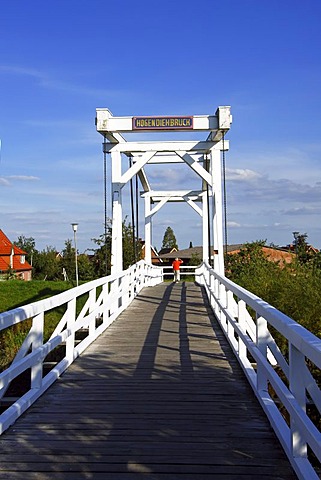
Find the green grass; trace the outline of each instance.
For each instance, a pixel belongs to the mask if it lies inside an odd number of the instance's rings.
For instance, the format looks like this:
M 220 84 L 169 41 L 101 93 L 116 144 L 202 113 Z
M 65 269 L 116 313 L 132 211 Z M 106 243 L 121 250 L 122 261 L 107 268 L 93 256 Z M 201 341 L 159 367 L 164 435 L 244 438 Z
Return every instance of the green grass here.
M 15 280 L 0 282 L 0 313 L 50 297 L 72 288 L 72 284 L 67 282 L 57 281 L 31 281 L 27 282 Z M 20 347 L 30 329 L 31 324 L 31 320 L 26 320 L 4 330 L 0 331 L 0 370 L 4 369 L 10 364 Z M 67 306 L 64 305 L 51 311 L 46 312 L 44 326 L 44 342 L 48 339 L 59 321 Z M 87 296 L 83 296 L 77 303 L 77 310 L 79 311 Z
M 68 282 L 58 281 L 41 281 L 43 280 L 27 281 L 10 280 L 6 281 L 0 282 L 0 311 L 1 313 L 36 301 L 56 295 L 71 288 L 72 284 Z

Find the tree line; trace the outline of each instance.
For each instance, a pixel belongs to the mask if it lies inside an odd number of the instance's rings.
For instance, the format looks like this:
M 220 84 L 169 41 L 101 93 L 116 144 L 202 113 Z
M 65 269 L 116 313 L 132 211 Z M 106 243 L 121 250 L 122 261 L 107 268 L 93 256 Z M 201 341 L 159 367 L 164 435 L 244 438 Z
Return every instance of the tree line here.
M 73 284 L 75 281 L 75 249 L 70 239 L 66 240 L 64 247 L 59 253 L 55 246 L 48 246 L 44 249 L 40 251 L 36 249 L 36 243 L 34 238 L 20 235 L 14 244 L 26 252 L 26 259 L 33 268 L 32 276 L 34 280 L 68 280 Z M 111 220 L 108 220 L 106 231 L 106 236 L 104 233 L 97 238 L 91 239 L 95 247 L 87 250 L 87 253 L 77 254 L 77 259 L 78 275 L 79 281 L 84 282 L 105 276 L 110 274 L 111 268 L 111 247 L 112 229 Z M 142 240 L 134 239 L 134 233 L 132 225 L 125 218 L 122 225 L 123 247 L 123 268 L 126 269 L 131 265 L 141 259 Z M 162 248 L 174 247 L 178 249 L 176 238 L 174 232 L 171 227 L 167 227 L 163 237 Z
M 14 244 L 26 252 L 26 259 L 34 269 L 32 275 L 34 280 L 68 280 L 73 284 L 75 280 L 75 267 L 76 255 L 75 249 L 70 239 L 66 240 L 64 247 L 59 253 L 55 246 L 48 246 L 44 249 L 40 251 L 36 249 L 36 243 L 34 238 L 20 235 Z M 96 238 L 91 239 L 95 246 L 80 255 L 77 251 L 77 264 L 79 281 L 86 282 L 110 274 L 111 266 L 111 238 L 112 230 L 110 220 L 105 233 Z M 139 253 L 138 251 L 139 245 L 133 242 L 133 229 L 130 223 L 125 219 L 122 226 L 123 240 L 123 260 L 125 269 L 137 261 Z

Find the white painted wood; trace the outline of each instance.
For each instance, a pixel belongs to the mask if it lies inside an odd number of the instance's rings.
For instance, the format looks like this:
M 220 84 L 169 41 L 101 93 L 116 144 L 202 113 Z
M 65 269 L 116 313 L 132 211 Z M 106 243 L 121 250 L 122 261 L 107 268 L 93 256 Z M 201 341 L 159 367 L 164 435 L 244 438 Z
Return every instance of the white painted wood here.
M 207 262 L 208 263 L 210 262 L 209 253 L 209 239 L 208 218 L 209 213 L 208 210 L 208 191 L 205 190 L 201 195 L 202 199 L 202 209 L 203 213 L 202 218 L 202 241 L 203 239 L 202 252 L 203 262 Z
M 321 369 L 321 340 L 293 320 L 258 297 L 242 288 L 214 270 L 208 264 L 205 263 L 195 271 L 195 278 L 198 283 L 204 286 L 214 312 L 253 389 L 282 445 L 298 477 L 303 480 L 320 478 L 306 456 L 308 445 L 321 462 L 321 433 L 311 421 L 306 412 L 306 390 L 310 394 L 321 415 L 321 391 L 306 365 L 306 359 L 317 368 Z M 290 346 L 289 365 L 277 346 L 269 330 L 270 325 L 288 340 Z M 290 427 L 285 421 L 274 398 L 268 393 L 267 382 L 271 385 L 283 407 L 288 413 L 290 420 Z M 257 327 L 256 342 L 248 334 L 253 331 L 252 324 L 253 320 L 246 312 L 246 305 L 256 314 Z M 228 300 L 227 304 L 219 298 L 217 282 L 225 287 L 228 294 Z M 280 377 L 275 369 L 275 359 L 287 381 Z M 256 363 L 256 368 L 250 363 L 246 352 L 252 356 Z M 238 304 L 238 314 L 235 315 L 234 301 Z M 239 340 L 235 341 L 236 336 Z
M 132 180 L 133 176 L 137 174 L 148 161 L 151 158 L 155 155 L 155 152 L 145 152 L 125 173 L 121 176 L 120 181 L 123 187 L 131 178 Z
M 264 357 L 267 357 L 268 349 L 268 343 L 267 341 L 269 337 L 268 327 L 267 320 L 261 316 L 257 316 L 256 321 L 256 340 L 257 346 L 259 350 Z M 268 391 L 268 379 L 263 368 L 261 368 L 261 362 L 257 366 L 257 389 L 260 391 Z
M 31 373 L 31 389 L 4 412 L 0 416 L 0 434 L 4 432 L 52 384 L 85 349 L 91 343 L 101 334 L 134 299 L 143 287 L 152 286 L 163 281 L 163 270 L 141 261 L 126 270 L 76 287 L 53 297 L 37 302 L 0 314 L 0 331 L 31 318 L 33 322 L 24 344 L 24 348 L 20 350 L 9 368 L 0 373 L 0 391 L 4 396 L 10 384 L 16 377 L 30 369 Z M 62 310 L 66 310 L 49 340 L 43 345 L 43 320 L 46 311 L 63 306 Z M 66 355 L 52 370 L 43 377 L 43 363 L 47 355 L 64 342 L 66 346 Z M 89 327 L 89 335 L 79 343 L 75 345 L 75 336 L 77 331 Z M 77 298 L 88 294 L 88 300 L 77 316 L 76 311 L 76 304 Z M 103 318 L 103 323 L 96 327 L 96 318 Z M 27 345 L 32 346 L 32 350 L 29 354 Z M 97 289 L 102 288 L 101 294 L 97 295 Z M 117 282 L 118 288 L 111 288 Z
M 151 200 L 150 196 L 146 196 L 145 199 L 145 261 L 149 264 L 151 264 L 151 223 L 152 219 L 151 210 Z
M 210 185 L 212 184 L 212 179 L 210 174 L 206 171 L 202 165 L 198 162 L 190 155 L 186 152 L 182 152 L 176 151 L 177 155 L 181 157 L 188 166 L 203 180 Z
M 150 128 L 141 129 L 137 130 L 133 129 L 133 116 L 128 116 L 116 117 L 111 115 L 109 112 L 103 109 L 96 109 L 96 125 L 98 133 L 111 132 L 120 132 L 124 133 L 139 132 L 151 132 Z M 200 131 L 219 130 L 219 121 L 218 116 L 202 115 L 193 115 L 193 128 L 189 130 Z M 170 131 L 186 131 L 186 129 L 178 127 Z M 159 131 L 167 131 L 164 127 L 163 130 L 159 129 Z
M 300 350 L 291 344 L 289 346 L 289 386 L 290 390 L 295 397 L 302 410 L 306 413 L 306 401 L 307 403 L 306 395 L 305 376 L 299 372 L 303 373 L 306 366 L 305 359 Z M 300 430 L 295 418 L 291 418 L 292 447 L 293 455 L 294 457 L 307 458 L 307 445 L 305 440 L 300 433 Z
M 172 141 L 156 142 L 158 141 L 150 142 L 137 142 L 130 141 L 116 144 L 107 143 L 105 147 L 106 152 L 108 153 L 113 151 L 117 151 L 121 153 L 134 153 L 155 152 L 164 152 L 168 153 L 175 152 L 184 152 L 189 151 L 201 153 L 206 152 L 215 145 L 215 142 L 201 141 Z
M 32 342 L 32 351 L 37 351 L 42 347 L 43 343 L 44 319 L 44 313 L 42 312 L 34 317 L 32 326 L 31 330 L 34 334 L 29 336 L 33 337 Z M 31 368 L 31 388 L 41 388 L 43 370 L 43 366 L 42 362 L 41 360 Z
M 121 154 L 117 151 L 111 151 L 112 169 L 112 234 L 111 257 L 111 273 L 117 273 L 122 271 L 123 260 L 122 249 L 122 203 L 121 164 Z
M 138 130 L 133 130 L 133 116 L 113 116 L 108 108 L 96 108 L 96 127 L 98 132 L 103 134 L 106 133 L 112 133 L 125 132 L 129 133 Z M 232 122 L 232 116 L 230 112 L 230 106 L 220 106 L 214 115 L 190 115 L 193 119 L 193 126 L 192 130 L 197 131 L 211 131 L 214 135 L 217 130 L 228 130 Z M 176 128 L 175 131 L 187 131 L 184 129 L 180 128 Z M 145 130 L 141 129 L 138 131 L 150 131 L 147 127 Z
M 222 195 L 221 163 L 220 152 L 212 149 L 210 154 L 211 160 L 212 191 L 213 211 L 212 227 L 213 229 L 214 258 L 214 268 L 216 272 L 224 274 L 224 263 L 223 240 L 223 218 Z
M 203 218 L 203 234 L 205 245 L 203 252 L 204 260 L 208 258 L 208 248 L 209 238 L 205 238 L 205 222 L 210 223 L 213 231 L 214 253 L 214 262 L 216 270 L 223 274 L 224 270 L 222 218 L 220 152 L 229 148 L 228 141 L 222 142 L 222 138 L 229 129 L 232 121 L 229 105 L 217 108 L 215 115 L 197 115 L 186 117 L 184 121 L 189 133 L 196 131 L 206 131 L 211 132 L 206 141 L 194 140 L 154 141 L 125 141 L 120 132 L 135 133 L 148 132 L 151 128 L 159 132 L 178 131 L 187 131 L 183 126 L 178 126 L 169 130 L 170 122 L 175 122 L 172 117 L 116 117 L 107 109 L 97 109 L 96 123 L 98 132 L 108 139 L 109 143 L 105 141 L 103 145 L 103 153 L 110 153 L 112 158 L 112 195 L 113 199 L 112 218 L 112 274 L 122 270 L 122 199 L 121 190 L 135 175 L 139 175 L 143 187 L 145 199 L 145 261 L 151 261 L 151 218 L 157 212 L 168 202 L 185 202 L 197 213 Z M 166 162 L 179 163 L 184 163 L 202 180 L 202 190 L 195 192 L 156 192 L 151 190 L 147 177 L 143 168 L 148 164 L 161 164 Z M 210 215 L 209 208 L 203 204 L 201 209 L 195 202 L 202 201 L 201 195 L 207 188 L 212 199 L 212 218 L 206 220 L 203 214 Z M 127 171 L 121 173 L 121 157 L 123 153 L 133 160 L 132 164 Z M 205 158 L 210 153 L 210 168 L 204 168 Z M 177 116 L 177 122 L 170 125 L 182 125 L 181 116 Z M 158 203 L 155 208 L 151 208 L 151 202 Z M 146 199 L 146 193 L 150 198 Z

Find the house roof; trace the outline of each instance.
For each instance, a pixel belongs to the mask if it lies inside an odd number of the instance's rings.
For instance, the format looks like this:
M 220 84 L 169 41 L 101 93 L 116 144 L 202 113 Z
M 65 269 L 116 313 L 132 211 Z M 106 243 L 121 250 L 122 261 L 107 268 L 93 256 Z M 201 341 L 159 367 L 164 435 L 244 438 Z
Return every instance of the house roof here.
M 267 258 L 272 261 L 281 261 L 287 263 L 291 262 L 293 258 L 293 254 L 286 250 L 281 248 L 271 247 L 267 247 L 263 246 L 263 251 Z M 161 255 L 161 258 L 171 260 L 177 257 L 184 259 L 188 259 L 192 257 L 197 255 L 202 258 L 203 246 L 197 246 L 186 249 L 180 250 L 176 252 L 172 252 L 167 254 Z M 227 250 L 227 253 L 238 253 L 244 245 L 242 244 L 236 244 L 232 245 L 227 245 L 226 251 L 224 246 L 224 254 Z
M 163 255 L 177 252 L 177 249 L 174 247 L 171 247 L 167 248 L 162 248 L 158 253 L 159 256 Z
M 172 259 L 179 257 L 182 259 L 186 258 L 184 259 L 190 258 L 197 255 L 201 258 L 202 258 L 203 252 L 203 247 L 201 246 L 197 246 L 185 249 L 163 254 L 161 256 L 161 253 L 162 249 L 159 253 L 161 258 Z M 242 246 L 241 244 L 237 244 L 235 245 L 228 245 L 227 247 L 227 251 L 228 253 L 232 251 L 239 250 Z
M 12 243 L 8 238 L 3 232 L 0 228 L 0 255 L 10 255 L 13 247 Z
M 4 233 L 0 228 L 0 271 L 7 271 L 10 267 L 10 258 L 13 253 L 13 262 L 12 266 L 13 270 L 20 271 L 31 270 L 32 268 L 30 264 L 26 261 L 23 263 L 21 263 L 21 256 L 25 256 L 26 252 L 13 244 Z

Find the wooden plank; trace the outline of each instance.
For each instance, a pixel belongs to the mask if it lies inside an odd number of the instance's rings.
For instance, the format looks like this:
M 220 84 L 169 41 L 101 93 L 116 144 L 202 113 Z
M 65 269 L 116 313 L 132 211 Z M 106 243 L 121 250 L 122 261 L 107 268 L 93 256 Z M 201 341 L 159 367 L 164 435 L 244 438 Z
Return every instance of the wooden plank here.
M 57 478 L 71 480 L 85 478 L 121 480 L 149 479 L 168 480 L 215 480 L 258 479 L 288 480 L 296 478 L 274 434 L 223 335 L 204 300 L 204 293 L 196 284 L 183 282 L 179 284 L 164 284 L 144 290 L 131 305 L 83 354 L 30 410 L 19 419 L 0 439 L 1 457 L 0 478 L 38 480 Z

